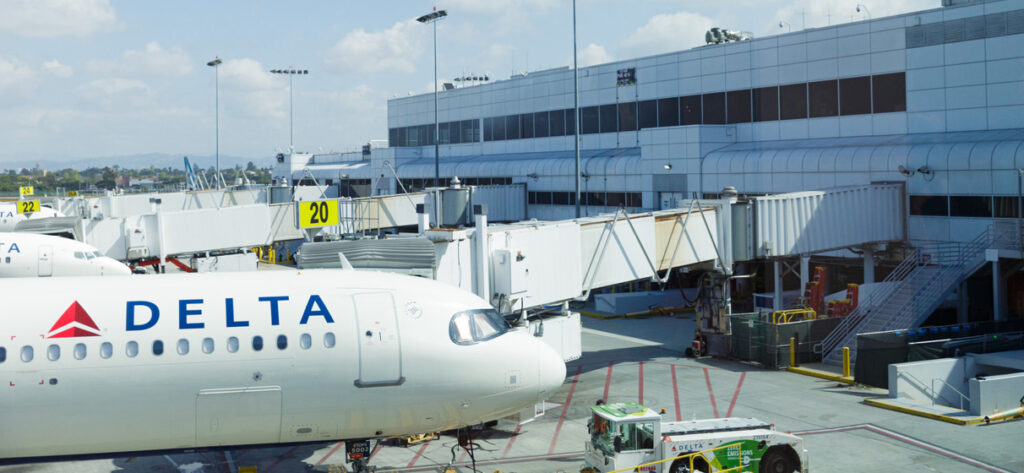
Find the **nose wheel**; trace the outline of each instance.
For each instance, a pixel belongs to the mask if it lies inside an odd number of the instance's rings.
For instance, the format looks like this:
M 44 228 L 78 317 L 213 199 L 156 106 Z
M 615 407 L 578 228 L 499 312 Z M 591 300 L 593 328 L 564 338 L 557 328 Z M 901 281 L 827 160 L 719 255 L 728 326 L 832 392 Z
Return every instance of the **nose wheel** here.
M 356 460 L 352 462 L 353 473 L 373 473 L 377 469 L 367 464 L 365 460 Z

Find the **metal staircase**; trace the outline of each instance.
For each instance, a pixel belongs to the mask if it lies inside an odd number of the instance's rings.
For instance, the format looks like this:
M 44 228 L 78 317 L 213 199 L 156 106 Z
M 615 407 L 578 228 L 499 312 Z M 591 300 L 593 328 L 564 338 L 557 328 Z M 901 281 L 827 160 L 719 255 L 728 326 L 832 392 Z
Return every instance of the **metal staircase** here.
M 990 226 L 975 239 L 967 243 L 944 242 L 925 245 L 917 248 L 884 279 L 882 284 L 863 301 L 820 344 L 815 346 L 815 351 L 823 354 L 823 362 L 829 364 L 841 364 L 842 347 L 849 347 L 852 360 L 856 360 L 856 335 L 864 333 L 912 328 L 924 322 L 939 306 L 950 292 L 985 263 L 985 251 L 990 248 L 1003 249 L 1017 248 L 1018 236 L 1014 228 L 1001 225 L 997 227 Z

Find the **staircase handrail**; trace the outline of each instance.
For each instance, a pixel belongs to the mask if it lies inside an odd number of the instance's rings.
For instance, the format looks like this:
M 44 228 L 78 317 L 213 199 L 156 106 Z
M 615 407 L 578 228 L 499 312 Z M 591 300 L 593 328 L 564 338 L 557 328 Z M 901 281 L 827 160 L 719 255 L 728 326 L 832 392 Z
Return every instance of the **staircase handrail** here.
M 907 276 L 919 267 L 921 255 L 920 249 L 914 249 L 882 282 L 883 284 L 872 289 L 865 300 L 859 301 L 857 307 L 848 315 L 843 320 L 834 330 L 819 343 L 814 346 L 814 351 L 823 354 L 837 346 L 845 337 L 849 333 L 856 328 L 873 307 L 890 296 L 897 288 L 897 284 L 885 284 L 903 280 Z

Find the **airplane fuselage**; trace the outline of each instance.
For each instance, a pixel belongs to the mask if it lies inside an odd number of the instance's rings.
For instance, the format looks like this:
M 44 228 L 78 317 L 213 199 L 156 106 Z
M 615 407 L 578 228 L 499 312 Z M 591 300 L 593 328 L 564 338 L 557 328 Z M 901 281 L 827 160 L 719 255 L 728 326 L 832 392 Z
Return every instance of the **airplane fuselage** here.
M 23 279 L 5 281 L 5 289 L 24 296 L 7 300 L 0 318 L 0 347 L 6 351 L 0 370 L 0 459 L 379 437 L 448 429 L 500 418 L 532 405 L 561 384 L 565 369 L 559 355 L 524 330 L 512 329 L 494 336 L 482 321 L 478 339 L 457 343 L 453 319 L 486 318 L 490 306 L 474 295 L 433 281 L 380 273 L 346 271 L 304 271 L 103 278 L 58 278 L 45 290 Z

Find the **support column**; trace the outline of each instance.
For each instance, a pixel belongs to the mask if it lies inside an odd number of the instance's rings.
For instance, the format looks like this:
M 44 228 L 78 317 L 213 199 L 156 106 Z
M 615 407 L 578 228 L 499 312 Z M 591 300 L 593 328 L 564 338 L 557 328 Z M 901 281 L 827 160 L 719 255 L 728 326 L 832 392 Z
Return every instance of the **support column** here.
M 966 324 L 969 320 L 969 302 L 967 292 L 967 286 L 966 281 L 959 284 L 957 290 L 957 324 Z
M 874 252 L 874 248 L 869 246 L 863 249 L 863 284 L 875 283 L 875 271 Z
M 490 303 L 489 276 L 489 260 L 487 218 L 487 206 L 482 204 L 473 205 L 474 217 L 474 247 L 477 258 L 477 264 L 475 265 L 474 272 L 476 276 L 476 294 Z
M 429 230 L 429 215 L 426 213 L 425 204 L 417 204 L 416 207 L 417 217 L 418 231 L 419 235 L 423 235 L 428 228 Z
M 800 255 L 800 291 L 802 291 L 806 288 L 807 284 L 810 280 L 810 274 L 809 265 L 810 255 Z
M 780 260 L 773 260 L 774 285 L 773 310 L 782 310 L 783 306 L 782 269 L 782 265 Z
M 1006 319 L 1005 292 L 1003 286 L 1003 281 L 1001 275 L 1001 266 L 998 257 L 992 260 L 993 286 L 993 317 L 994 321 L 1002 321 Z

